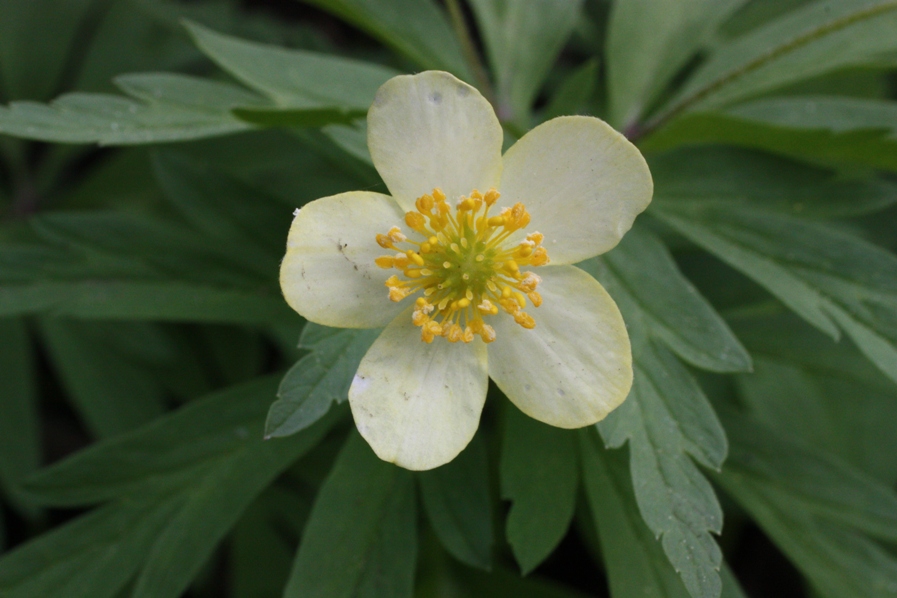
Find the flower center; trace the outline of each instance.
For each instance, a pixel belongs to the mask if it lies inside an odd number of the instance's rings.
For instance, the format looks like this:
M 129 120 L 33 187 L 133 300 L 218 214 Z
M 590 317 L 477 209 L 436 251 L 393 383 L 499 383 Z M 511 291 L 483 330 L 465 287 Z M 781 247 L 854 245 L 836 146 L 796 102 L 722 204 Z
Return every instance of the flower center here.
M 476 190 L 459 200 L 453 213 L 441 190 L 435 188 L 432 193 L 419 197 L 415 203 L 417 210 L 406 212 L 405 223 L 421 240 L 409 239 L 397 225 L 375 239 L 381 247 L 398 251 L 395 255 L 378 257 L 374 262 L 383 269 L 396 268 L 405 278 L 393 275 L 386 282 L 389 299 L 396 302 L 419 292 L 412 318 L 413 323 L 421 328 L 421 339 L 428 343 L 441 335 L 451 342 L 471 342 L 477 334 L 487 343 L 494 341 L 497 333 L 484 320 L 484 316 L 496 315 L 501 310 L 512 316 L 519 325 L 529 329 L 536 327 L 534 319 L 524 311 L 528 298 L 534 307 L 540 307 L 543 298 L 535 290 L 541 279 L 536 273 L 520 271 L 522 267 L 546 265 L 550 260 L 542 244 L 543 234 L 531 232 L 520 243 L 508 243 L 509 236 L 530 224 L 530 216 L 523 204 L 518 203 L 493 217 L 488 213 L 499 197 L 499 192 L 492 188 L 484 195 Z

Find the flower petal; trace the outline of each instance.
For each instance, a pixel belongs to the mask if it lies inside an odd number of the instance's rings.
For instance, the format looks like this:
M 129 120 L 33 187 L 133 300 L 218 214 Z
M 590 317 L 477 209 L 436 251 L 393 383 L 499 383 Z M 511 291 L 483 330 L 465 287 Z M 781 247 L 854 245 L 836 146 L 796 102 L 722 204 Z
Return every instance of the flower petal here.
M 562 428 L 578 428 L 600 421 L 626 398 L 632 383 L 632 362 L 629 338 L 619 310 L 611 297 L 595 279 L 574 266 L 547 266 L 538 270 L 543 282 L 537 287 L 543 298 L 543 306 L 526 310 L 535 318 L 536 328 L 528 330 L 514 323 L 513 319 L 502 314 L 494 318 L 497 338 L 489 347 L 489 374 L 501 389 L 523 412 L 540 421 Z
M 391 197 L 369 192 L 350 192 L 315 200 L 296 212 L 288 237 L 286 254 L 280 268 L 280 281 L 283 294 L 290 306 L 306 319 L 323 325 L 347 328 L 372 328 L 387 325 L 405 306 L 388 300 L 388 291 L 384 284 L 392 272 L 375 266 L 374 258 L 392 253 L 376 244 L 376 235 L 403 223 L 403 214 Z
M 500 189 L 502 206 L 523 202 L 532 217 L 530 229 L 545 234 L 545 246 L 553 264 L 571 264 L 611 250 L 631 227 L 635 217 L 647 207 L 652 198 L 653 182 L 646 163 L 639 150 L 624 137 L 600 119 L 583 116 L 557 117 L 531 130 L 506 152 Z
M 429 345 L 420 340 L 420 329 L 412 325 L 410 308 L 394 320 L 373 344 L 361 362 L 349 391 L 349 401 L 358 430 L 380 458 L 412 470 L 432 469 L 450 461 L 466 447 L 477 429 L 488 386 L 486 351 L 485 345 L 478 339 L 471 343 L 450 343 L 440 337 Z
M 501 173 L 502 129 L 488 101 L 474 88 L 445 72 L 428 71 L 423 73 L 392 78 L 380 88 L 368 113 L 368 145 L 374 164 L 396 201 L 406 210 L 413 210 L 415 199 L 439 187 L 450 200 L 469 193 L 474 189 L 485 191 L 498 185 Z

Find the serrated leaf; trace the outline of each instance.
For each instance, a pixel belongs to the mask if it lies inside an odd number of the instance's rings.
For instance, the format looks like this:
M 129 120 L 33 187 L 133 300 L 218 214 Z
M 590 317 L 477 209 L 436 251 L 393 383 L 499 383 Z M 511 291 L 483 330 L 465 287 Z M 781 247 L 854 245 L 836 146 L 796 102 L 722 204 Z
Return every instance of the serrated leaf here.
M 317 497 L 285 592 L 284 598 L 338 598 L 355 596 L 408 597 L 412 595 L 413 577 L 417 550 L 416 509 L 412 478 L 409 472 L 378 459 L 359 435 L 353 430 Z
M 277 393 L 278 400 L 271 405 L 265 427 L 265 436 L 271 438 L 291 435 L 311 425 L 326 414 L 334 403 L 341 403 L 346 400 L 350 384 L 362 358 L 381 330 L 330 329 L 310 323 L 305 327 L 319 330 L 317 338 L 311 340 L 312 335 L 304 331 L 301 346 L 312 349 L 312 353 L 299 360 L 284 376 Z
M 803 503 L 767 484 L 728 471 L 717 477 L 723 488 L 746 509 L 769 536 L 810 581 L 818 594 L 825 598 L 842 598 L 846 596 L 881 598 L 892 596 L 897 588 L 897 562 L 892 554 L 864 536 L 845 526 L 832 523 L 806 512 Z
M 25 321 L 18 319 L 0 318 L 0 487 L 13 504 L 22 506 L 18 498 L 18 488 L 21 481 L 38 467 L 41 451 L 37 407 L 36 374 L 33 351 Z
M 726 465 L 726 475 L 751 479 L 754 483 L 774 487 L 777 492 L 788 495 L 791 502 L 803 504 L 802 510 L 867 533 L 874 537 L 893 542 L 897 539 L 897 494 L 893 489 L 870 478 L 848 464 L 828 454 L 813 451 L 752 421 L 745 414 L 725 413 L 723 419 L 731 444 L 730 455 Z
M 715 112 L 694 113 L 677 120 L 644 140 L 642 147 L 648 150 L 661 150 L 679 145 L 717 143 L 749 147 L 830 165 L 853 164 L 895 171 L 897 164 L 897 103 L 878 100 L 828 96 L 800 96 L 760 99 Z
M 585 492 L 602 545 L 603 559 L 606 565 L 611 594 L 615 598 L 637 598 L 645 596 L 656 598 L 687 598 L 689 594 L 639 513 L 623 452 L 603 450 L 596 445 L 593 432 L 579 432 L 579 443 Z
M 582 5 L 582 0 L 471 0 L 470 4 L 476 18 L 496 81 L 496 112 L 501 120 L 527 120 L 534 100 L 555 60 L 573 30 Z
M 665 552 L 693 597 L 719 597 L 721 586 L 718 572 L 722 559 L 721 553 L 710 533 L 720 533 L 722 526 L 722 511 L 711 486 L 689 456 L 709 467 L 719 469 L 725 456 L 727 447 L 724 433 L 713 411 L 696 382 L 675 357 L 666 350 L 647 341 L 634 346 L 633 353 L 636 360 L 633 390 L 627 400 L 597 426 L 608 447 L 619 447 L 628 441 L 631 455 L 630 466 L 639 509 L 648 526 L 661 541 Z
M 637 318 L 641 327 L 654 337 L 660 340 L 685 360 L 698 367 L 719 372 L 746 371 L 751 367 L 750 357 L 723 320 L 680 271 L 663 243 L 643 227 L 634 227 L 615 249 L 598 259 L 587 262 L 582 265 L 587 271 L 598 270 L 594 272 L 608 287 L 615 299 L 619 302 L 630 327 Z
M 302 0 L 308 3 L 328 11 L 363 30 L 405 56 L 424 69 L 448 71 L 463 79 L 470 81 L 471 77 L 458 43 L 441 8 L 431 0 Z
M 70 398 L 89 431 L 97 437 L 109 437 L 132 430 L 162 415 L 165 410 L 165 389 L 152 372 L 138 362 L 124 349 L 130 341 L 138 342 L 154 333 L 144 325 L 128 323 L 84 322 L 45 317 L 39 325 L 47 352 Z
M 623 130 L 637 121 L 671 79 L 696 52 L 709 42 L 719 25 L 744 4 L 745 0 L 632 0 L 614 3 L 611 8 L 606 45 L 609 95 L 610 123 Z
M 543 424 L 522 414 L 516 409 L 505 409 L 506 416 L 500 464 L 501 497 L 512 502 L 506 525 L 506 536 L 524 576 L 537 567 L 557 546 L 567 532 L 574 513 L 579 482 L 575 441 L 572 433 Z
M 678 231 L 758 282 L 807 321 L 836 338 L 841 330 L 848 334 L 865 355 L 893 380 L 897 379 L 897 257 L 848 234 L 821 225 L 779 215 L 746 210 L 736 206 L 709 206 L 680 204 L 657 204 L 653 212 Z
M 248 86 L 266 95 L 278 106 L 284 108 L 347 108 L 367 111 L 378 88 L 388 79 L 400 73 L 390 69 L 369 63 L 305 51 L 288 49 L 244 40 L 218 33 L 195 23 L 184 23 L 200 50 L 225 70 Z
M 489 475 L 486 451 L 482 437 L 478 434 L 465 449 L 452 461 L 433 470 L 421 472 L 417 475 L 424 509 L 437 536 L 449 553 L 462 562 L 488 571 L 492 564 L 493 525 L 489 492 Z
M 857 216 L 883 210 L 897 203 L 897 184 L 881 177 L 847 178 L 828 170 L 748 150 L 715 146 L 696 148 L 683 148 L 650 157 L 649 163 L 655 183 L 654 206 L 662 206 L 669 204 L 705 202 L 759 209 L 809 217 L 844 217 Z
M 67 143 L 98 143 L 102 145 L 128 145 L 190 140 L 245 131 L 255 127 L 231 114 L 230 108 L 240 105 L 264 105 L 265 101 L 260 97 L 231 85 L 182 75 L 166 74 L 120 76 L 116 81 L 125 91 L 134 95 L 137 100 L 108 94 L 84 93 L 68 93 L 47 104 L 31 102 L 13 102 L 7 107 L 0 107 L 0 133 L 44 141 Z
M 790 84 L 837 70 L 869 63 L 884 53 L 897 49 L 897 38 L 893 34 L 897 21 L 897 3 L 893 0 L 823 0 L 797 9 L 716 49 L 706 63 L 699 68 L 653 123 L 662 122 L 683 111 L 704 110 L 730 104 Z

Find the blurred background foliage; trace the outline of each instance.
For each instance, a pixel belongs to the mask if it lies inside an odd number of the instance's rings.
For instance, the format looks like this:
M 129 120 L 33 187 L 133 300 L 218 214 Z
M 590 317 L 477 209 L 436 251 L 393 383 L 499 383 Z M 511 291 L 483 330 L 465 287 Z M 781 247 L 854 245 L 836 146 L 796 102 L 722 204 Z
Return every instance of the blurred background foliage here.
M 882 0 L 249 0 L 0 0 L 0 573 L 3 598 L 456 596 L 775 597 L 897 597 L 897 179 L 897 2 Z M 477 86 L 494 103 L 510 143 L 542 120 L 563 114 L 591 114 L 606 119 L 643 149 L 656 181 L 655 201 L 618 248 L 580 266 L 601 280 L 620 306 L 633 339 L 637 378 L 629 400 L 595 429 L 563 431 L 526 419 L 492 387 L 479 433 L 454 463 L 417 475 L 378 461 L 355 432 L 344 401 L 351 375 L 376 334 L 306 325 L 280 298 L 277 271 L 293 209 L 315 198 L 352 189 L 385 190 L 366 153 L 363 118 L 378 85 L 396 73 L 444 69 Z

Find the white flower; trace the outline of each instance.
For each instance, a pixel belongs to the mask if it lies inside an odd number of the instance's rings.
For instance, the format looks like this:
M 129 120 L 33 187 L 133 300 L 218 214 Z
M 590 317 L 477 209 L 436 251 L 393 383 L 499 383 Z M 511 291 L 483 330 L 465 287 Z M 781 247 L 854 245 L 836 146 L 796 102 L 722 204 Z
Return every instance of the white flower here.
M 358 191 L 320 199 L 306 205 L 294 218 L 281 271 L 281 285 L 288 303 L 308 320 L 332 327 L 385 328 L 361 361 L 348 395 L 358 430 L 380 458 L 414 470 L 430 469 L 451 461 L 468 443 L 477 429 L 490 377 L 523 412 L 547 424 L 572 429 L 600 421 L 626 398 L 632 382 L 631 352 L 627 332 L 616 304 L 596 280 L 572 264 L 610 250 L 651 201 L 653 186 L 648 167 L 636 147 L 598 118 L 576 116 L 555 118 L 530 131 L 501 156 L 503 131 L 489 103 L 475 89 L 444 72 L 427 72 L 393 78 L 381 87 L 368 114 L 368 145 L 375 165 L 392 195 Z

